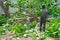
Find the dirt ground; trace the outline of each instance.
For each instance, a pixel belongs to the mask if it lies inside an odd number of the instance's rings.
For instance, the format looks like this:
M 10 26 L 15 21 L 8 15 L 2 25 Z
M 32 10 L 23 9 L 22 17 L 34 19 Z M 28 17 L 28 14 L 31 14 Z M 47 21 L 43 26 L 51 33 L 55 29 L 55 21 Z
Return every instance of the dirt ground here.
M 19 38 L 20 37 L 16 37 L 16 35 L 14 35 L 10 32 L 8 32 L 8 33 L 4 35 L 0 35 L 0 40 L 32 40 L 32 37 L 26 37 L 28 38 L 23 37 Z M 52 37 L 48 37 L 44 40 L 58 40 L 58 39 L 50 38 Z M 37 28 L 36 31 L 39 36 L 41 34 L 38 34 L 39 32 Z M 60 40 L 60 39 L 59 39 L 59 40 Z
M 17 35 L 14 35 L 10 32 L 4 35 L 2 35 L 0 36 L 0 40 L 32 40 L 32 38 L 31 37 L 27 37 L 27 38 L 24 37 L 20 38 L 15 36 Z
M 23 37 L 21 38 L 17 37 L 10 32 L 4 35 L 1 35 L 0 38 L 0 40 L 32 40 L 32 38 L 30 37 L 26 37 L 28 38 Z M 44 40 L 58 40 L 58 39 L 54 39 L 50 37 L 48 37 Z M 60 40 L 60 39 L 59 39 L 59 40 Z

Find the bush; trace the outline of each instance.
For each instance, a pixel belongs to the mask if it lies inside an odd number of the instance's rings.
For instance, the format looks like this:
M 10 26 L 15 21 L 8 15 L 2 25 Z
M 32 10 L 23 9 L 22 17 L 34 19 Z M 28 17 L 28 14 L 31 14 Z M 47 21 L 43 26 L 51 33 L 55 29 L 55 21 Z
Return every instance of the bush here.
M 0 25 L 0 35 L 5 34 L 8 32 L 8 29 L 4 28 L 6 27 L 4 26 L 1 27 Z
M 7 18 L 5 16 L 1 16 L 0 14 L 0 26 L 1 26 L 7 22 Z
M 20 34 L 20 36 L 24 34 L 25 30 L 24 28 L 23 30 L 23 24 L 20 23 L 16 26 L 12 26 L 12 31 L 14 35 L 15 33 L 18 37 Z
M 48 27 L 46 32 L 48 36 L 52 37 L 57 38 L 60 36 L 60 23 L 56 20 L 58 19 L 55 19 L 51 20 L 51 21 L 49 25 L 49 27 Z

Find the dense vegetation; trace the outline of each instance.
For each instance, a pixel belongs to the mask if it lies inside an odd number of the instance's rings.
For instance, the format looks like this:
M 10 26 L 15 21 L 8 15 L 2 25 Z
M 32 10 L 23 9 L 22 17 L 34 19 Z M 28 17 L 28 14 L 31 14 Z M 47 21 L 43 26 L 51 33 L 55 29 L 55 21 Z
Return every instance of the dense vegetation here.
M 51 18 L 50 22 L 47 22 L 46 27 L 46 29 L 47 27 L 46 32 L 41 32 L 42 38 L 41 36 L 42 40 L 46 38 L 46 37 L 59 38 L 60 38 L 60 16 L 59 18 L 60 14 L 60 7 L 57 5 L 56 0 L 51 0 L 53 1 L 49 0 L 16 0 L 17 2 L 17 4 L 15 4 L 12 2 L 10 1 L 12 0 L 8 0 L 6 5 L 5 3 L 4 6 L 5 7 L 9 6 L 13 8 L 17 8 L 19 10 L 15 12 L 17 13 L 15 13 L 6 14 L 11 16 L 9 18 L 7 15 L 7 18 L 5 14 L 5 17 L 4 15 L 0 15 L 0 35 L 5 34 L 6 34 L 11 31 L 12 33 L 13 34 L 14 34 L 19 37 L 24 37 L 22 36 L 27 37 L 31 36 L 33 39 L 33 40 L 37 40 L 38 36 L 36 33 L 35 28 L 38 23 L 37 29 L 38 28 L 40 24 L 38 24 L 39 22 L 40 12 L 42 3 L 43 4 L 45 4 L 48 11 L 49 16 L 48 19 Z M 53 19 L 52 20 L 52 18 L 53 18 Z

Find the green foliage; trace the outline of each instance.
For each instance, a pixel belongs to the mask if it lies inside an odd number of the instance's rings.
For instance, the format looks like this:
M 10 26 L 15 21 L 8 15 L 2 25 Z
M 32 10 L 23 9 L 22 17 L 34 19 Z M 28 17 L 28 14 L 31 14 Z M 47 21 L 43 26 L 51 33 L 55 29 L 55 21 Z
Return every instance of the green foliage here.
M 5 34 L 8 32 L 8 31 L 5 26 L 3 26 L 1 27 L 0 25 L 0 35 Z
M 23 8 L 28 10 L 28 12 L 33 9 L 34 11 L 32 12 L 35 12 L 36 16 L 39 16 L 40 12 L 40 8 L 39 5 L 40 5 L 37 0 L 17 0 L 17 3 L 19 7 Z M 20 9 L 20 12 L 24 12 L 24 11 Z
M 27 22 L 26 21 L 21 21 L 18 23 L 17 24 L 15 23 L 17 21 L 14 18 L 10 18 L 10 19 L 6 18 L 3 16 L 0 15 L 0 26 L 2 26 L 2 27 L 0 27 L 0 35 L 3 34 L 7 33 L 8 30 L 7 28 L 9 27 L 9 28 L 12 28 L 10 29 L 12 31 L 13 34 L 16 34 L 17 36 L 23 36 L 25 37 L 28 36 L 29 34 L 32 35 L 33 40 L 37 40 L 37 36 L 35 32 L 34 29 L 36 25 L 38 22 L 35 21 L 30 22 L 30 24 L 27 24 Z M 45 4 L 46 5 L 46 7 L 48 9 L 48 12 L 50 15 L 57 16 L 57 15 L 60 15 L 60 7 L 58 7 L 58 5 L 56 4 L 55 0 L 17 0 L 17 4 L 16 4 L 18 7 L 21 7 L 21 8 L 19 8 L 19 12 L 24 13 L 25 11 L 24 11 L 26 8 L 27 11 L 26 14 L 27 14 L 28 11 L 29 13 L 35 14 L 37 17 L 40 16 L 41 5 L 42 6 L 42 4 Z M 60 18 L 55 18 L 55 19 L 51 20 L 51 22 L 49 23 L 49 27 L 47 28 L 47 31 L 42 35 L 42 40 L 44 40 L 46 38 L 46 36 L 55 37 L 55 38 L 60 37 Z M 15 17 L 15 18 L 25 18 L 29 16 L 21 15 L 20 14 L 13 15 L 13 17 Z M 15 8 L 15 6 L 9 1 L 9 4 L 4 5 L 7 6 L 8 5 L 12 7 Z M 9 26 L 7 27 L 7 26 Z M 11 4 L 12 4 L 12 5 Z M 3 25 L 4 24 L 4 25 Z M 14 25 L 13 25 L 14 24 Z M 15 25 L 16 24 L 16 25 Z M 11 26 L 11 27 L 10 27 Z
M 47 0 L 49 1 L 45 0 L 17 0 L 18 7 L 19 6 L 23 8 L 31 10 L 32 8 L 34 10 L 33 13 L 34 11 L 36 16 L 40 16 L 40 11 L 42 4 L 45 4 L 47 9 L 48 9 L 49 16 L 50 15 L 56 16 L 60 15 L 59 12 L 60 14 L 60 9 L 59 11 L 60 6 L 59 8 L 55 0 Z M 21 9 L 19 10 L 23 12 L 23 10 L 22 11 Z
M 45 32 L 43 35 L 42 33 L 41 40 L 45 40 L 47 36 Z
M 5 16 L 1 16 L 0 14 L 0 26 L 1 26 L 6 23 L 7 23 L 7 18 Z
M 17 21 L 13 18 L 9 18 L 7 21 L 7 23 L 11 25 L 15 22 Z
M 34 39 L 31 40 L 37 40 L 37 35 L 34 31 L 32 34 L 32 38 Z
M 24 23 L 20 23 L 16 26 L 12 26 L 11 28 L 14 35 L 15 34 L 18 36 L 27 36 L 29 33 L 33 33 L 34 32 L 33 27 L 32 25 L 22 24 Z
M 17 36 L 21 35 L 20 36 L 24 34 L 25 30 L 23 27 L 23 24 L 20 23 L 16 26 L 12 26 L 12 29 L 13 33 L 17 35 Z
M 42 4 L 46 4 L 45 5 L 48 10 L 49 15 L 58 16 L 60 15 L 59 12 L 60 14 L 60 6 L 59 8 L 56 2 L 56 0 L 47 0 L 49 1 L 45 0 L 17 0 L 17 6 L 21 7 L 19 10 L 19 12 L 23 13 L 25 9 L 29 12 L 33 10 L 34 11 L 30 13 L 37 15 L 35 16 L 40 16 L 40 11 Z M 11 1 L 9 5 L 13 7 L 15 6 L 12 4 L 11 3 Z M 23 9 L 24 10 L 21 9 L 22 7 Z
M 60 35 L 60 31 L 59 33 L 60 27 L 60 23 L 56 20 L 58 19 L 55 19 L 51 20 L 51 21 L 48 28 L 46 32 L 48 36 L 58 38 Z

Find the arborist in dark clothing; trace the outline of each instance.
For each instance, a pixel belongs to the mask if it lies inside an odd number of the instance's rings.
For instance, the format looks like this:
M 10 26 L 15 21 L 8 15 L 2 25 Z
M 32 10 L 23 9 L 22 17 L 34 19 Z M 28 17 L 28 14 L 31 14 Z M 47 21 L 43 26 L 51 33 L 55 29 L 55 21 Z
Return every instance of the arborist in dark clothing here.
M 45 31 L 45 27 L 48 15 L 47 9 L 46 8 L 44 4 L 42 4 L 42 8 L 40 12 L 40 31 Z

